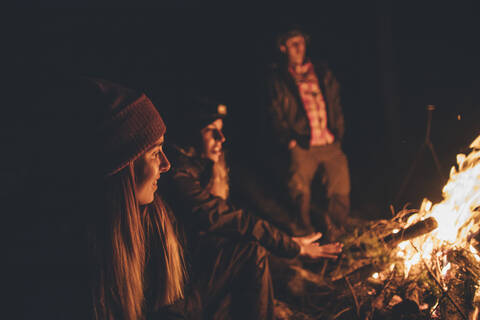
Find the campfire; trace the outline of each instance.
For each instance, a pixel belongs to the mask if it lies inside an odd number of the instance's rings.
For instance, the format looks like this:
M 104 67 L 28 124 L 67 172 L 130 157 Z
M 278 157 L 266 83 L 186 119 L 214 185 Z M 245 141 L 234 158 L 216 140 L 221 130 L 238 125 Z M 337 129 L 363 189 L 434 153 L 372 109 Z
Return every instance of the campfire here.
M 379 270 L 370 275 L 367 281 L 374 283 L 383 291 L 380 295 L 374 290 L 370 290 L 370 294 L 378 298 L 372 303 L 378 307 L 387 308 L 406 300 L 414 302 L 426 317 L 441 319 L 477 319 L 480 305 L 480 258 L 477 239 L 480 227 L 480 135 L 469 147 L 473 149 L 468 155 L 462 154 L 457 155 L 457 166 L 453 166 L 450 172 L 450 177 L 443 189 L 443 201 L 434 204 L 425 198 L 419 210 L 402 210 L 390 221 L 374 225 L 373 232 L 380 236 L 378 242 L 366 249 L 372 250 L 376 246 L 387 248 L 390 252 L 379 251 L 380 261 L 369 261 L 370 265 Z M 338 274 L 333 280 L 347 277 L 347 274 Z M 361 244 L 362 236 L 349 247 Z M 386 237 L 380 233 L 390 233 Z M 388 291 L 387 286 L 393 286 Z M 390 296 L 384 294 L 390 291 Z M 382 232 L 377 232 L 382 228 Z
M 463 154 L 457 155 L 457 167 L 452 167 L 449 180 L 443 189 L 443 201 L 434 205 L 425 198 L 419 212 L 409 216 L 406 227 L 428 218 L 434 218 L 438 223 L 438 227 L 427 235 L 405 242 L 400 243 L 396 252 L 397 256 L 404 259 L 406 278 L 412 266 L 419 265 L 422 259 L 431 267 L 442 266 L 442 278 L 445 278 L 450 265 L 447 261 L 447 251 L 459 248 L 469 250 L 475 259 L 480 260 L 476 247 L 477 243 L 475 238 L 480 228 L 478 223 L 480 203 L 480 136 L 469 146 L 474 150 L 467 156 Z
M 390 269 L 397 268 L 398 264 L 403 264 L 404 279 L 415 278 L 426 270 L 441 293 L 440 298 L 446 298 L 455 310 L 443 310 L 448 311 L 455 311 L 463 318 L 477 319 L 479 310 L 480 284 L 479 264 L 480 260 L 479 251 L 475 248 L 479 245 L 476 237 L 479 233 L 480 226 L 479 222 L 480 194 L 480 136 L 469 146 L 474 150 L 467 155 L 461 154 L 457 155 L 457 167 L 453 166 L 450 172 L 450 177 L 443 189 L 443 201 L 433 205 L 429 200 L 424 199 L 419 211 L 408 217 L 405 227 L 409 227 L 423 221 L 436 221 L 436 228 L 424 235 L 399 243 L 392 253 L 401 261 L 391 265 Z M 441 301 L 436 300 L 433 306 L 426 303 L 420 304 L 424 309 L 431 309 L 430 315 L 449 319 L 453 316 L 448 316 L 438 308 Z M 462 277 L 466 282 L 474 281 L 468 284 L 471 288 L 463 288 L 459 298 L 458 285 L 465 287 L 467 283 L 460 283 Z M 373 278 L 384 278 L 388 276 L 388 272 L 372 274 Z M 466 297 L 466 290 L 472 290 Z
M 469 146 L 472 150 L 468 155 L 462 154 L 457 155 L 457 165 L 452 167 L 449 179 L 443 189 L 443 200 L 435 204 L 425 198 L 418 210 L 404 209 L 395 213 L 392 219 L 373 222 L 343 239 L 344 251 L 338 262 L 328 262 L 312 272 L 297 268 L 297 279 L 301 277 L 326 289 L 317 296 L 325 304 L 325 296 L 332 295 L 328 306 L 316 314 L 323 318 L 342 319 L 351 317 L 353 313 L 357 319 L 478 319 L 480 302 L 480 136 Z M 290 283 L 299 288 L 295 278 Z M 314 302 L 312 294 L 309 299 Z

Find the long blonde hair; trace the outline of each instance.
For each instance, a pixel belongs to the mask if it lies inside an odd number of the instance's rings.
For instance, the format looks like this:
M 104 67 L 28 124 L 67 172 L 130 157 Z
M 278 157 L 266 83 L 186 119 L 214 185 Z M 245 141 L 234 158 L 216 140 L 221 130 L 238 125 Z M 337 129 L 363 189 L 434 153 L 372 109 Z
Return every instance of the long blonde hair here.
M 153 270 L 154 281 L 157 285 L 153 287 L 154 307 L 156 309 L 162 306 L 171 304 L 183 297 L 183 289 L 186 276 L 184 259 L 182 253 L 183 251 L 177 237 L 177 231 L 172 223 L 173 217 L 166 208 L 163 202 L 159 197 L 155 197 L 153 205 L 144 209 L 148 211 L 145 217 L 145 228 L 151 243 L 157 244 L 151 250 L 150 259 L 155 270 Z
M 132 162 L 127 167 L 106 181 L 104 187 L 104 196 L 101 200 L 101 209 L 99 213 L 91 235 L 93 253 L 94 257 L 93 298 L 94 313 L 95 319 L 125 319 L 132 320 L 143 319 L 145 314 L 145 266 L 148 253 L 148 242 L 151 235 L 156 235 L 163 247 L 163 270 L 155 270 L 162 273 L 158 278 L 162 282 L 157 285 L 155 306 L 169 304 L 183 296 L 183 286 L 185 275 L 182 252 L 169 216 L 166 211 L 161 200 L 157 196 L 153 204 L 141 209 L 135 196 L 135 176 Z

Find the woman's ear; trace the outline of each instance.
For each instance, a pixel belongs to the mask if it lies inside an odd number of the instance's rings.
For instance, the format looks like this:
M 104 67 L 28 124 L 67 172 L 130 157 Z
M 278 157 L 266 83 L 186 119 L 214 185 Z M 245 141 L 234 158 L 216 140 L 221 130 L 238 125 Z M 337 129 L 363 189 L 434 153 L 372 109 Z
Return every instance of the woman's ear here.
M 280 47 L 280 51 L 283 53 L 286 53 L 286 46 L 285 45 L 281 45 Z

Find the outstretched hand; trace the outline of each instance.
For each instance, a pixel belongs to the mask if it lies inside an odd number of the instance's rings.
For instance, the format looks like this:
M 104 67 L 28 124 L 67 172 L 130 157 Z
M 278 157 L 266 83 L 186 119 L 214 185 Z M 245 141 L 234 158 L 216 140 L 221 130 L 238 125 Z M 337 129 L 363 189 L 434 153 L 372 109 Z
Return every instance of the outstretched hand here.
M 300 256 L 308 257 L 312 259 L 327 258 L 336 259 L 338 255 L 342 250 L 343 244 L 337 242 L 337 243 L 328 244 L 320 246 L 316 241 L 322 237 L 322 233 L 318 232 L 307 236 L 301 237 L 293 237 L 292 240 L 296 242 L 300 247 Z

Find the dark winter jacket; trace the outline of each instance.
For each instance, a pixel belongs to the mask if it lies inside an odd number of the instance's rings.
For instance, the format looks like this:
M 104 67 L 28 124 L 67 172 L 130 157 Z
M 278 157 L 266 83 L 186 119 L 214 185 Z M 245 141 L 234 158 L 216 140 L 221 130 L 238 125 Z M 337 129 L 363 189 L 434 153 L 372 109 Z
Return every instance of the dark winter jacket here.
M 280 257 L 293 258 L 299 254 L 300 248 L 289 236 L 267 222 L 243 210 L 234 208 L 229 202 L 219 197 L 212 195 L 206 188 L 212 169 L 213 164 L 210 160 L 188 155 L 178 150 L 171 159 L 173 164 L 168 187 L 170 191 L 167 199 L 179 221 L 184 226 L 189 246 L 200 236 L 207 234 L 243 241 L 255 241 L 272 253 Z
M 278 145 L 286 148 L 290 140 L 296 140 L 298 144 L 305 149 L 309 149 L 309 145 L 311 134 L 310 124 L 300 96 L 299 90 L 295 81 L 289 72 L 287 66 L 274 66 L 269 77 L 268 84 L 268 98 L 267 105 L 269 122 L 273 128 L 273 138 Z M 336 141 L 341 141 L 344 134 L 344 120 L 340 101 L 339 88 L 339 84 L 330 70 L 325 63 L 315 63 L 315 72 L 319 81 L 319 85 L 325 100 L 328 120 L 327 123 L 328 128 L 334 135 Z

